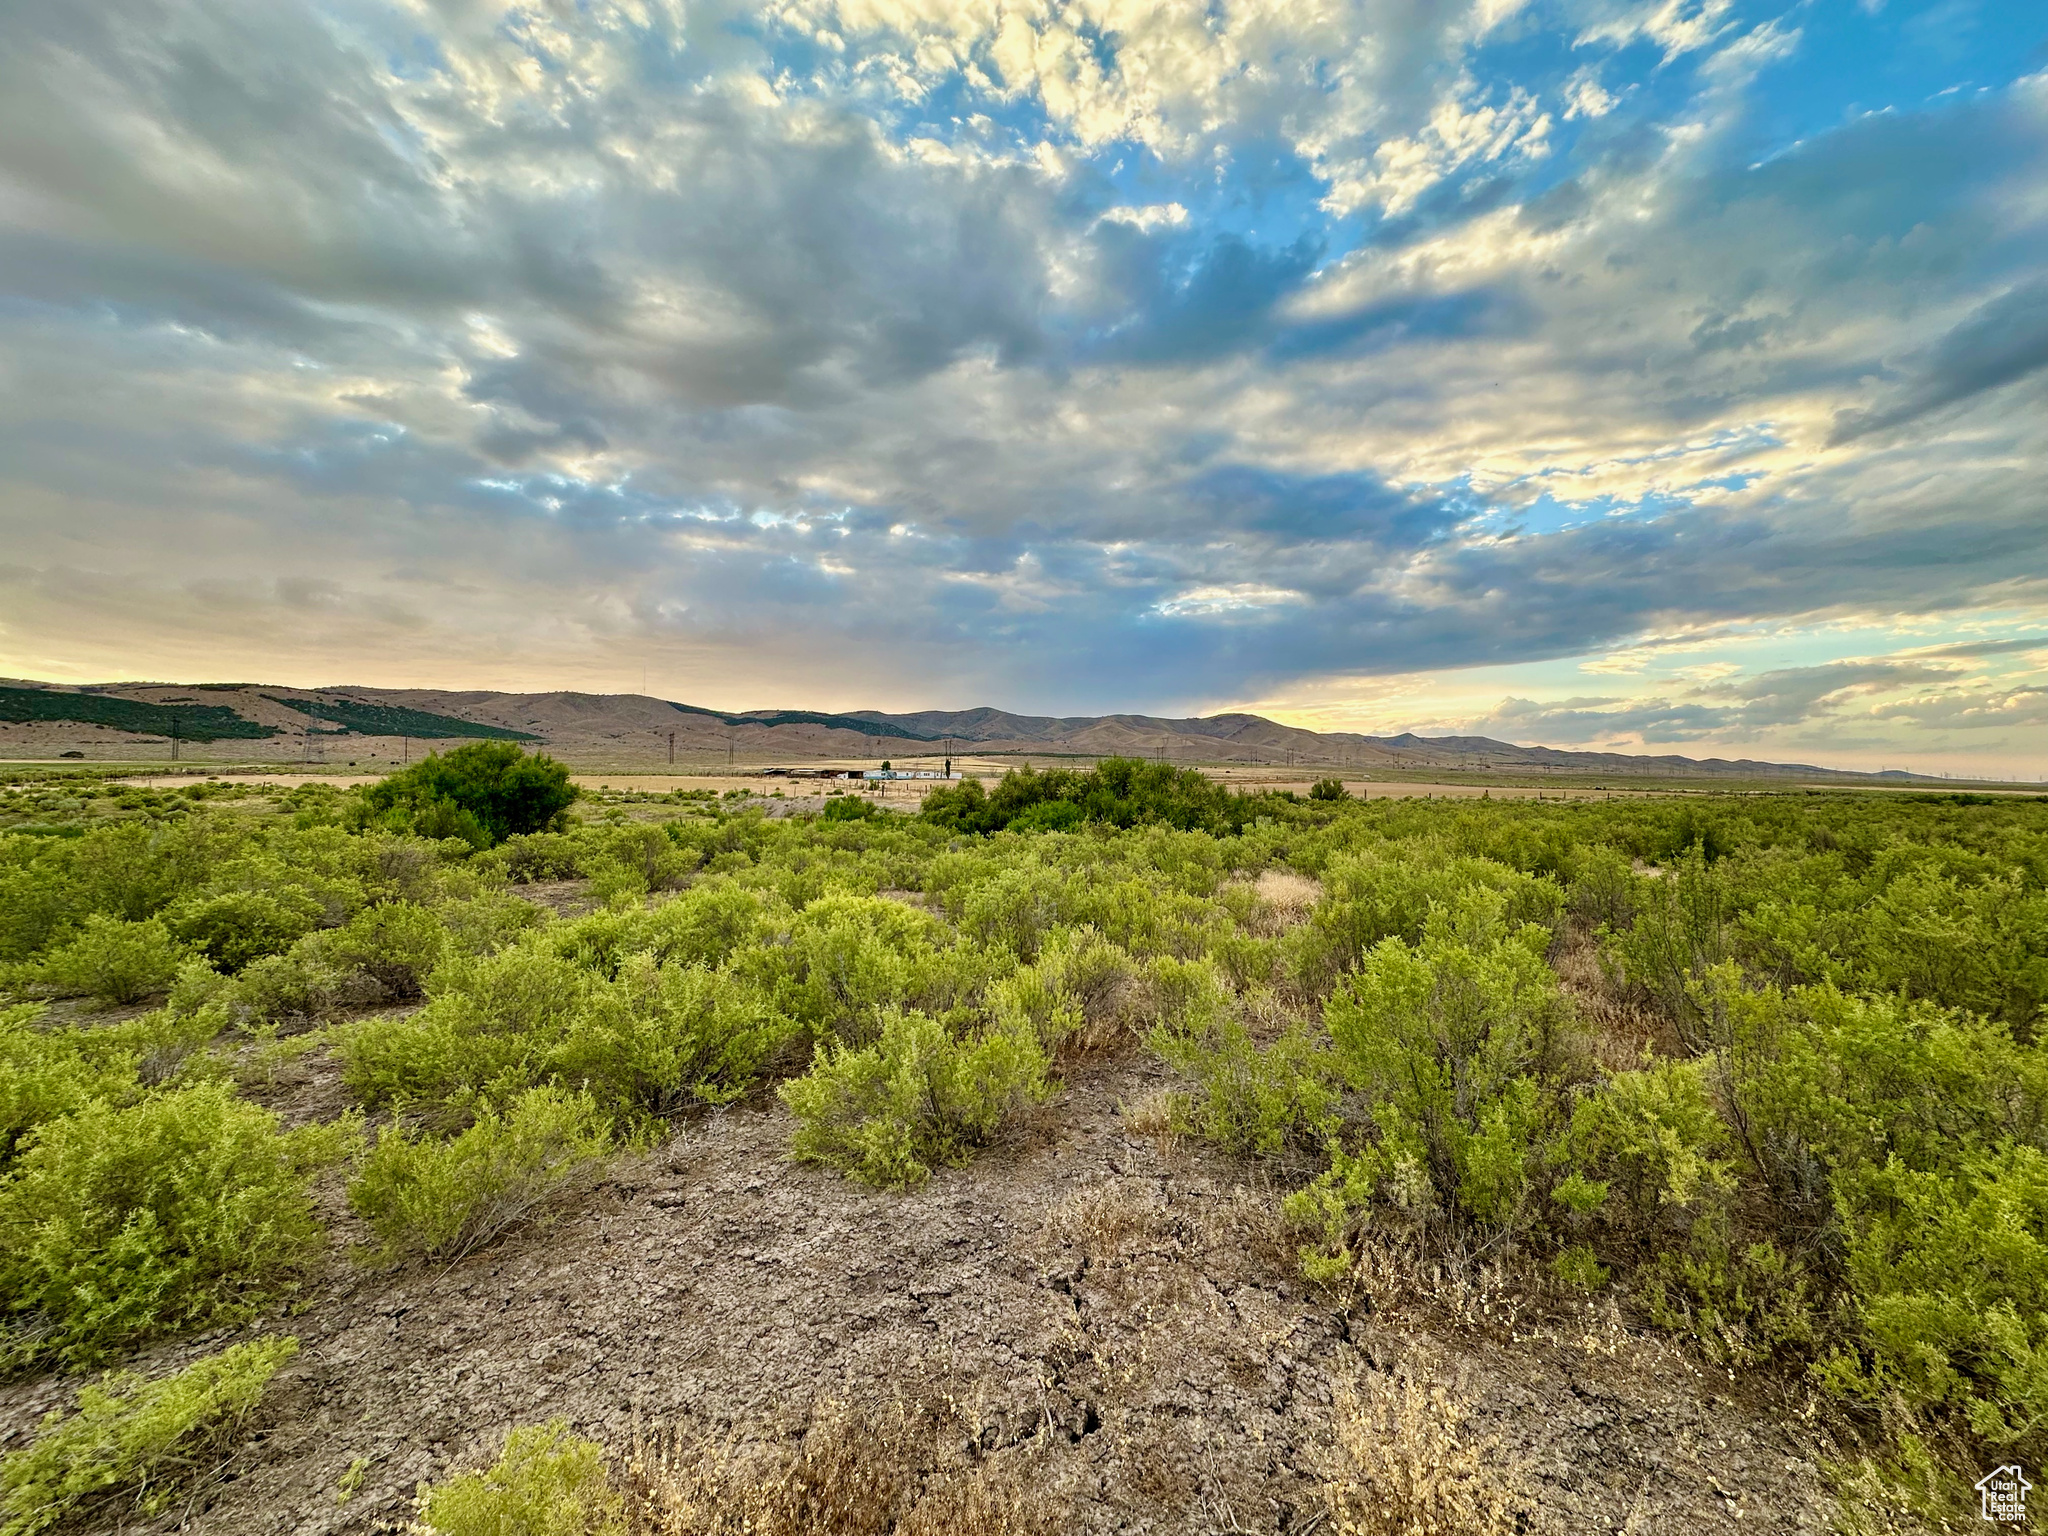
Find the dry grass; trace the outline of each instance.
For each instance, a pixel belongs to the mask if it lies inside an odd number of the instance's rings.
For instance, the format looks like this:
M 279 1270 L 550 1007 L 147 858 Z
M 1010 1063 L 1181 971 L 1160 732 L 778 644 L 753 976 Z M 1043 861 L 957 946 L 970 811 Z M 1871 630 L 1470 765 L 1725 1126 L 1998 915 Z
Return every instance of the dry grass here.
M 1511 1536 L 1531 1507 L 1522 1466 L 1504 1455 L 1497 1438 L 1468 1438 L 1463 1429 L 1470 1415 L 1463 1402 L 1440 1387 L 1426 1386 L 1413 1377 L 1372 1376 L 1337 1395 L 1335 1445 L 1325 1491 L 1335 1536 Z
M 1035 1474 L 1025 1449 L 964 1462 L 943 1448 L 961 1443 L 958 1408 L 949 1402 L 918 1408 L 900 1404 L 879 1412 L 828 1402 L 815 1406 L 799 1438 L 782 1449 L 709 1444 L 658 1433 L 639 1433 L 623 1478 L 631 1536 L 1005 1536 L 1051 1536 L 1062 1528 L 1063 1508 L 1047 1477 Z
M 1175 1110 L 1179 1095 L 1171 1088 L 1157 1088 L 1122 1107 L 1122 1116 L 1131 1129 L 1139 1135 L 1150 1137 L 1161 1157 L 1168 1157 L 1178 1149 L 1180 1138 Z
M 1261 928 L 1271 934 L 1282 933 L 1304 921 L 1323 896 L 1323 890 L 1319 882 L 1306 876 L 1282 870 L 1268 869 L 1260 874 L 1252 886 L 1260 904 Z
M 1162 1211 L 1158 1203 L 1131 1181 L 1111 1179 L 1088 1183 L 1076 1188 L 1047 1212 L 1046 1234 L 1054 1243 L 1068 1243 L 1099 1260 L 1114 1253 L 1135 1237 L 1151 1233 Z
M 1550 961 L 1586 1028 L 1595 1058 L 1610 1071 L 1638 1069 L 1652 1050 L 1665 1055 L 1684 1054 L 1669 1022 L 1618 987 L 1601 967 L 1598 945 L 1591 935 L 1576 929 L 1567 929 Z

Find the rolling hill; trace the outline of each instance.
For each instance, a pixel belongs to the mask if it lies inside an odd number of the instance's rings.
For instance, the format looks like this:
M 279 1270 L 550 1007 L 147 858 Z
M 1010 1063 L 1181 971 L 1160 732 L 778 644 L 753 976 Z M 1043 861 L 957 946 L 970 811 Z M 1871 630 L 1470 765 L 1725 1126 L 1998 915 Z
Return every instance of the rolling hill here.
M 990 707 L 907 712 L 770 709 L 728 712 L 636 694 L 530 693 L 353 687 L 291 689 L 259 684 L 116 683 L 78 687 L 12 679 L 0 685 L 0 757 L 164 757 L 177 750 L 200 759 L 378 761 L 410 755 L 421 745 L 476 737 L 536 743 L 570 760 L 679 764 L 747 764 L 956 755 L 1041 759 L 1135 755 L 1191 764 L 1284 766 L 1356 772 L 1478 771 L 1747 779 L 1786 777 L 1897 782 L 1913 775 L 1852 773 L 1804 764 L 1566 750 L 1472 737 L 1375 736 L 1308 731 L 1242 712 L 1188 719 L 1129 714 L 1071 717 L 1021 715 Z

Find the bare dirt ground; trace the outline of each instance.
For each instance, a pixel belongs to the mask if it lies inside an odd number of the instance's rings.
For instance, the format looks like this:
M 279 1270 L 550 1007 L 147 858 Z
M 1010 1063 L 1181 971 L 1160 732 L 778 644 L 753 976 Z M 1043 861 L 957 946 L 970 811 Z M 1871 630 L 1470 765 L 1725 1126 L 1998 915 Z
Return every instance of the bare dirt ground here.
M 562 1414 L 582 1432 L 623 1448 L 639 1423 L 740 1444 L 783 1441 L 810 1405 L 829 1400 L 869 1414 L 901 1400 L 940 1405 L 932 1465 L 1020 1457 L 1065 1508 L 1059 1528 L 1076 1532 L 1307 1532 L 1328 1527 L 1318 1488 L 1337 1393 L 1362 1376 L 1400 1370 L 1462 1393 L 1501 1467 L 1520 1465 L 1533 1498 L 1532 1532 L 1826 1531 L 1829 1509 L 1815 1464 L 1825 1447 L 1784 1392 L 1734 1385 L 1671 1342 L 1628 1333 L 1598 1309 L 1532 1322 L 1502 1297 L 1460 1287 L 1420 1313 L 1341 1306 L 1304 1288 L 1278 1245 L 1254 1171 L 1213 1153 L 1141 1135 L 1124 1108 L 1163 1086 L 1163 1068 L 1135 1054 L 1085 1069 L 1011 1141 L 907 1194 L 879 1193 L 785 1158 L 791 1121 L 771 1096 L 704 1119 L 649 1156 L 624 1162 L 579 1212 L 449 1268 L 367 1274 L 341 1253 L 355 1229 L 335 1186 L 322 1194 L 337 1250 L 300 1315 L 266 1320 L 303 1340 L 226 1479 L 160 1520 L 80 1526 L 97 1531 L 332 1535 L 400 1530 L 419 1482 L 489 1461 L 509 1427 Z M 41 1413 L 67 1404 L 76 1382 L 48 1379 L 0 1387 L 0 1447 L 18 1446 Z M 157 1351 L 137 1365 L 153 1375 L 231 1341 L 222 1333 Z M 315 1060 L 290 1095 L 333 1093 Z M 361 1489 L 344 1504 L 336 1489 L 356 1466 Z

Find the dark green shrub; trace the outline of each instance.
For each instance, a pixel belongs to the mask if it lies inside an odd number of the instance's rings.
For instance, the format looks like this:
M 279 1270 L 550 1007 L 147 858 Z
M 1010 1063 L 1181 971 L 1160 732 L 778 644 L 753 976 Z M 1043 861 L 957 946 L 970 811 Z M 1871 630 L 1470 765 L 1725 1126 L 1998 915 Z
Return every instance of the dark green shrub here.
M 90 916 L 77 936 L 44 959 L 37 974 L 43 985 L 62 996 L 87 996 L 107 1005 L 129 1004 L 170 986 L 185 955 L 160 919 L 126 923 L 97 913 Z
M 827 801 L 821 816 L 822 820 L 828 822 L 842 822 L 868 820 L 880 814 L 878 807 L 872 802 L 861 796 L 841 796 Z
M 107 1376 L 81 1389 L 75 1414 L 46 1414 L 31 1445 L 0 1460 L 0 1536 L 33 1536 L 96 1504 L 149 1518 L 161 1514 L 207 1465 L 225 1453 L 260 1402 L 274 1374 L 298 1352 L 297 1338 L 272 1336 L 206 1357 L 170 1376 L 151 1381 L 130 1373 Z
M 564 765 L 542 754 L 529 755 L 512 743 L 476 742 L 428 758 L 362 792 L 369 818 L 386 829 L 432 838 L 458 837 L 482 849 L 514 836 L 551 830 L 578 796 Z
M 98 1099 L 31 1132 L 0 1192 L 0 1304 L 7 1316 L 6 1354 L 16 1359 L 48 1356 L 75 1367 L 154 1335 L 237 1320 L 286 1290 L 324 1242 L 307 1190 L 308 1173 L 339 1154 L 347 1130 L 330 1125 L 281 1135 L 274 1115 L 238 1099 L 223 1085 L 206 1085 L 153 1097 L 120 1109 Z
M 611 1150 L 611 1124 L 588 1094 L 541 1086 L 516 1095 L 502 1112 L 484 1108 L 467 1129 L 445 1141 L 392 1126 L 382 1131 L 349 1188 L 350 1205 L 367 1221 L 378 1240 L 377 1259 L 388 1263 L 418 1256 L 452 1261 L 491 1243 L 513 1229 L 539 1219 L 590 1186 L 603 1172 Z
M 1349 799 L 1349 794 L 1342 780 L 1335 778 L 1324 778 L 1315 781 L 1309 792 L 1310 798 L 1315 801 L 1333 802 Z
M 1024 1105 L 1047 1096 L 1047 1059 L 1035 1036 L 1023 1028 L 1000 1028 L 958 1039 L 928 1015 L 891 1011 L 882 1020 L 879 1038 L 869 1046 L 821 1045 L 811 1071 L 782 1085 L 780 1095 L 800 1123 L 791 1147 L 796 1158 L 824 1163 L 875 1185 L 908 1185 L 922 1182 L 936 1166 L 964 1161 Z

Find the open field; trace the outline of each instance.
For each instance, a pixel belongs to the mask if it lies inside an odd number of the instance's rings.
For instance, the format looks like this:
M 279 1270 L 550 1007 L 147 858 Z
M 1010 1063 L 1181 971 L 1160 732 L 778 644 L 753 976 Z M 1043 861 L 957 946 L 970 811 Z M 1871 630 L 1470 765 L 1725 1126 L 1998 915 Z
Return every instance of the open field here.
M 615 1498 L 633 1536 L 755 1531 L 1325 1531 L 1377 1509 L 1375 1532 L 1936 1531 L 1967 1518 L 1978 1472 L 2042 1454 L 2048 1216 L 2028 1192 L 2048 1156 L 2048 804 L 1864 794 L 1487 796 L 1377 781 L 1321 802 L 1136 762 L 927 795 L 889 815 L 859 795 L 764 802 L 758 776 L 609 775 L 562 819 L 429 840 L 432 806 L 378 808 L 331 774 L 26 778 L 0 795 L 0 1059 L 12 1074 L 0 1153 L 0 1496 L 51 1467 L 91 1483 L 118 1441 L 63 1430 L 104 1368 L 124 1393 L 184 1391 L 191 1428 L 75 1506 L 63 1532 L 400 1532 L 424 1483 L 434 1530 L 470 1536 L 446 1510 L 515 1429 L 564 1422 L 530 1475 L 586 1511 L 570 1536 L 615 1536 L 599 1506 Z M 233 1408 L 180 1386 L 209 1371 L 241 1384 Z

